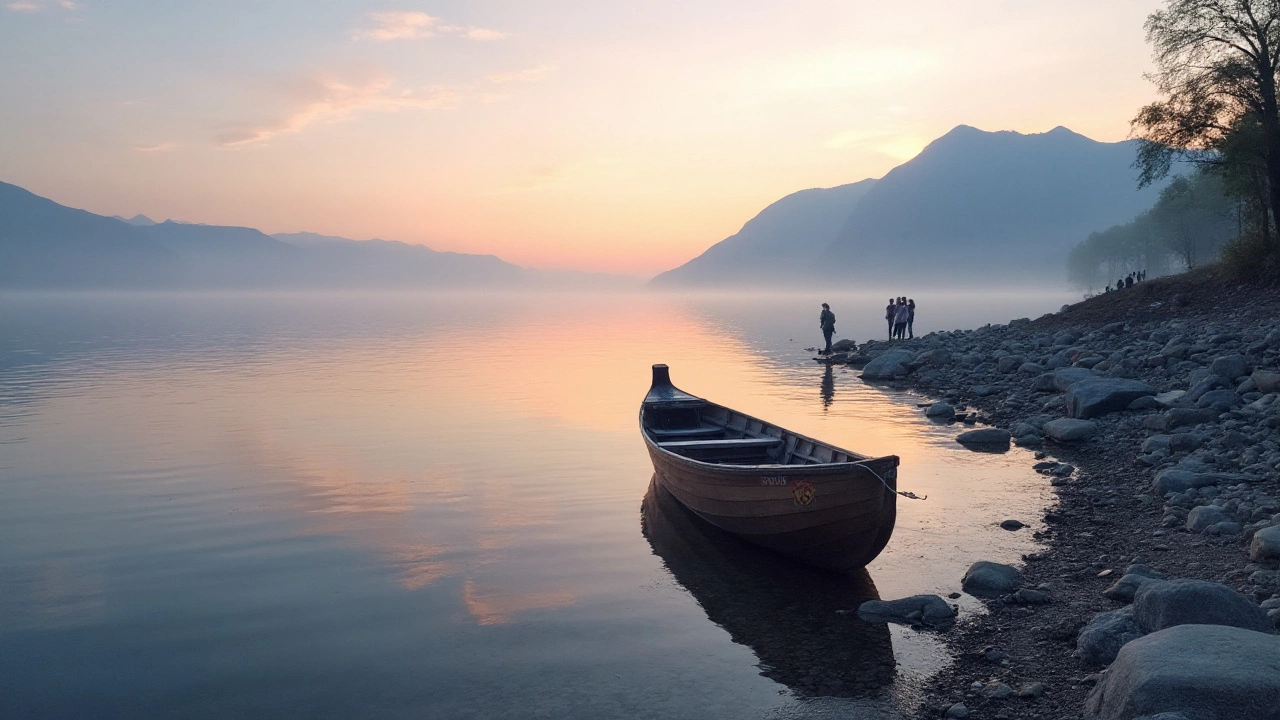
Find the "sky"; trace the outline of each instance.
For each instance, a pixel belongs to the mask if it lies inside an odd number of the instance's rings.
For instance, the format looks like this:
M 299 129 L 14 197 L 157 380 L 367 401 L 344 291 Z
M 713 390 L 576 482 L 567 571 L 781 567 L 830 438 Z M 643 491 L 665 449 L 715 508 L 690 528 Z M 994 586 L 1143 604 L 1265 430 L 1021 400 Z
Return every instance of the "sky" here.
M 521 265 L 651 275 L 678 265 L 734 232 L 766 205 L 791 192 L 879 177 L 958 124 L 1031 133 L 1062 125 L 1100 141 L 1124 140 L 1136 110 L 1156 96 L 1143 75 L 1151 66 L 1142 25 L 1159 0 L 842 0 L 596 0 L 355 1 L 351 0 L 0 0 L 0 178 L 70 206 L 101 213 L 255 227 L 268 232 L 310 231 L 359 239 L 380 237 L 454 251 L 493 254 Z

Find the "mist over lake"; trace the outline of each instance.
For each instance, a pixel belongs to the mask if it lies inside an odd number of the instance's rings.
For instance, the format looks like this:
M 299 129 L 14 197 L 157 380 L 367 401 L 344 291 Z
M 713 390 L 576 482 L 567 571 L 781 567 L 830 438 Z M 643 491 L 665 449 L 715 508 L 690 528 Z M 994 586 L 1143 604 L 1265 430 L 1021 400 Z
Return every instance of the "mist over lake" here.
M 1008 562 L 1033 549 L 1030 533 L 1007 534 L 995 524 L 1009 516 L 1035 523 L 1047 500 L 1043 480 L 1028 470 L 1030 453 L 974 454 L 955 444 L 953 429 L 924 422 L 910 393 L 871 388 L 850 372 L 814 364 L 804 348 L 817 343 L 817 304 L 824 299 L 836 309 L 841 337 L 881 332 L 880 295 L 816 296 L 486 294 L 9 295 L 0 296 L 0 692 L 14 717 L 229 717 L 497 717 L 522 707 L 532 717 L 804 717 L 838 710 L 853 717 L 886 717 L 911 698 L 915 681 L 947 661 L 934 637 L 895 626 L 863 648 L 842 648 L 850 667 L 879 667 L 868 684 L 837 677 L 832 688 L 800 684 L 824 648 L 779 660 L 776 642 L 758 620 L 784 612 L 836 634 L 861 599 L 950 590 L 975 556 Z M 902 456 L 898 485 L 930 499 L 900 502 L 897 532 L 862 581 L 803 575 L 822 594 L 779 599 L 767 577 L 786 583 L 790 569 L 766 566 L 759 585 L 740 588 L 764 615 L 722 604 L 714 575 L 724 563 L 761 563 L 748 545 L 731 545 L 720 564 L 699 565 L 670 544 L 685 520 L 658 516 L 642 531 L 641 502 L 653 472 L 637 432 L 636 413 L 653 362 L 667 362 L 681 387 L 861 452 Z M 986 324 L 1055 309 L 1059 296 L 918 294 L 917 330 Z

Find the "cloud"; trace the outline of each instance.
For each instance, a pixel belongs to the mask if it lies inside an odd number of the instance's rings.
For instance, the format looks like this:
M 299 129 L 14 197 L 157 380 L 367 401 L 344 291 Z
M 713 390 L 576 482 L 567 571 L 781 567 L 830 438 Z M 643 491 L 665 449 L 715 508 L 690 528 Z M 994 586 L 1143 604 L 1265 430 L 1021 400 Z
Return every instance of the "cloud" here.
M 536 67 L 510 72 L 490 74 L 485 79 L 489 82 L 495 84 L 504 84 L 540 81 L 556 70 L 556 66 L 546 65 L 541 65 Z
M 369 13 L 369 17 L 375 26 L 354 31 L 354 40 L 369 40 L 377 42 L 431 38 L 440 35 L 449 35 L 479 41 L 493 41 L 508 37 L 508 33 L 472 26 L 450 25 L 440 25 L 440 18 L 417 11 L 385 11 Z
M 48 0 L 16 0 L 5 4 L 5 8 L 10 11 L 32 13 L 41 11 L 52 4 L 56 5 L 66 10 L 77 10 L 81 8 L 80 4 L 71 0 L 57 0 L 51 4 Z
M 439 109 L 453 107 L 461 100 L 461 92 L 447 88 L 435 88 L 422 91 L 395 88 L 393 80 L 384 76 L 361 82 L 353 82 L 329 75 L 307 79 L 291 93 L 298 98 L 298 106 L 283 117 L 271 121 L 228 128 L 217 135 L 217 142 L 226 148 L 260 143 L 280 134 L 295 133 L 318 122 L 337 123 L 367 112 L 397 112 L 403 109 Z
M 176 144 L 172 142 L 163 143 L 152 145 L 136 145 L 132 146 L 132 149 L 137 152 L 146 153 L 153 153 L 166 152 L 175 148 Z

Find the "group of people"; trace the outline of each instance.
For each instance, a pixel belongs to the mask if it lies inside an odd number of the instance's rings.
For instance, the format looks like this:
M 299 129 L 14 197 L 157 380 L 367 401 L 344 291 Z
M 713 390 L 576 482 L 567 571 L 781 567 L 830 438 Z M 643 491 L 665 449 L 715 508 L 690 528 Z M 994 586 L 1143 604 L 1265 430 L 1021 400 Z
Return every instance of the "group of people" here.
M 914 300 L 904 297 L 889 300 L 885 315 L 891 339 L 906 339 L 913 338 L 913 325 L 916 307 Z M 820 354 L 830 354 L 832 346 L 832 338 L 835 333 L 835 314 L 831 311 L 828 303 L 822 303 L 819 323 L 825 339 L 825 348 L 819 351 Z
M 913 325 L 916 306 L 914 300 L 902 296 L 895 299 L 891 298 L 886 309 L 885 318 L 887 322 L 890 339 L 908 339 L 913 338 Z
M 1134 271 L 1125 277 L 1118 280 L 1115 287 L 1116 290 L 1132 287 L 1135 282 L 1140 282 L 1146 280 L 1146 270 L 1141 271 Z M 1108 292 L 1112 291 L 1112 287 L 1109 284 L 1104 291 Z

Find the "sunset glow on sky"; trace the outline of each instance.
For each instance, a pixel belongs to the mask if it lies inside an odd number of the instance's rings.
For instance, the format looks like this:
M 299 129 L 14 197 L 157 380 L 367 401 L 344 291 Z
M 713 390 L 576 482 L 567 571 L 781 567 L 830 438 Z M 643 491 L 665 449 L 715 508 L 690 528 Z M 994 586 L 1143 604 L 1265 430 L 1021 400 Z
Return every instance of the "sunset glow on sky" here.
M 680 264 L 736 230 L 765 205 L 793 191 L 878 177 L 957 124 L 1039 133 L 1061 124 L 1100 141 L 1124 140 L 1133 113 L 1155 93 L 1141 75 L 1151 67 L 1141 24 L 1159 0 L 947 1 L 714 0 L 582 3 L 563 0 L 398 1 L 313 0 L 228 2 L 0 0 L 0 178 L 64 204 L 103 213 L 256 227 L 268 232 L 311 231 L 360 239 L 379 237 L 461 252 L 492 253 L 517 264 L 649 275 Z

